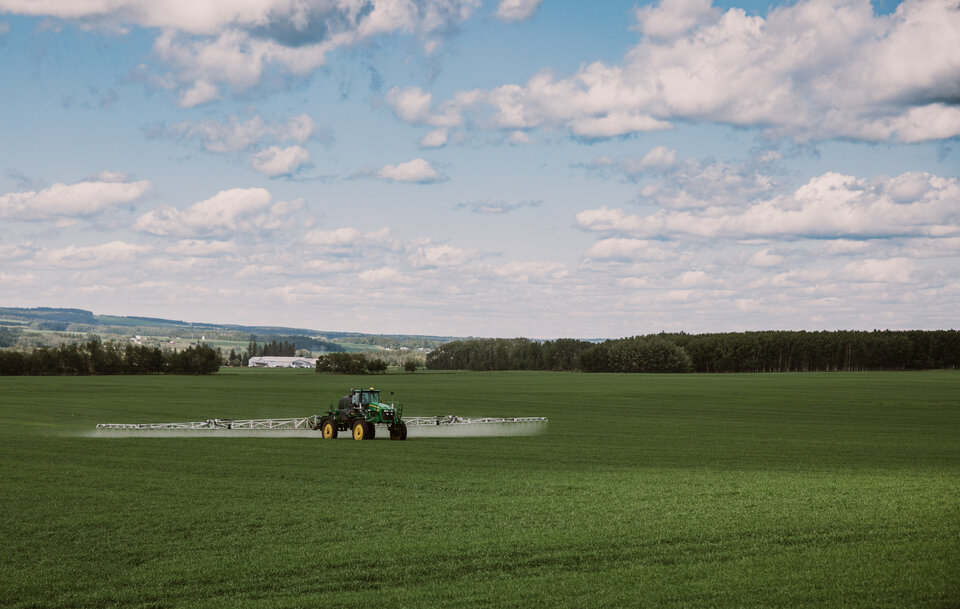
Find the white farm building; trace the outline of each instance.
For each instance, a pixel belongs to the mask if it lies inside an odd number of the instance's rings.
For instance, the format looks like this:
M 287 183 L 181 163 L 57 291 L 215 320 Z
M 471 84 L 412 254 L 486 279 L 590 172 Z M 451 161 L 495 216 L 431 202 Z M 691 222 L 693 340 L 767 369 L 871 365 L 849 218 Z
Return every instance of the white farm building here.
M 258 356 L 249 358 L 248 367 L 285 368 L 314 368 L 316 365 L 316 358 L 294 357 L 266 356 Z

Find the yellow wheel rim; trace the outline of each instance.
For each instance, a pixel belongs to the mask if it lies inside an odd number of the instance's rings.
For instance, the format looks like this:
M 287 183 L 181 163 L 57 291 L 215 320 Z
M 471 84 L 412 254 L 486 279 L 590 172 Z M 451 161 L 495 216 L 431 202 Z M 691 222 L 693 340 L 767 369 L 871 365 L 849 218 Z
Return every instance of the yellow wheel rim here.
M 363 439 L 364 432 L 363 427 L 360 423 L 354 426 L 353 434 L 355 439 L 359 441 Z
M 324 426 L 323 433 L 324 438 L 331 438 L 333 430 L 332 425 L 328 423 Z

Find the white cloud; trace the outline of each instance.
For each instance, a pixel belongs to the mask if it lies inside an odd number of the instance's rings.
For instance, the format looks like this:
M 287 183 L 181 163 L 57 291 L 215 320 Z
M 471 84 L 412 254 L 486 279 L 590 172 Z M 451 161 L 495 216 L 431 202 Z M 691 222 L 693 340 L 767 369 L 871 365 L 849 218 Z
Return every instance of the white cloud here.
M 337 247 L 352 246 L 358 243 L 362 240 L 363 236 L 361 232 L 355 228 L 351 227 L 346 227 L 328 231 L 316 229 L 306 234 L 302 240 L 306 243 L 312 245 L 327 247 Z
M 800 141 L 835 138 L 869 141 L 918 142 L 960 136 L 960 109 L 948 101 L 960 98 L 960 54 L 955 51 L 960 34 L 960 13 L 954 0 L 904 0 L 891 15 L 875 15 L 867 0 L 803 0 L 772 9 L 766 16 L 751 16 L 736 7 L 721 13 L 704 0 L 663 0 L 657 4 L 637 9 L 638 29 L 645 35 L 618 65 L 596 62 L 583 66 L 572 76 L 560 77 L 545 69 L 522 85 L 510 84 L 491 89 L 461 92 L 439 107 L 471 127 L 499 130 L 559 129 L 579 138 L 607 138 L 666 128 L 678 120 L 763 128 L 770 137 L 788 136 Z M 399 118 L 419 125 L 429 121 L 426 106 L 413 115 L 398 113 Z
M 419 141 L 420 146 L 424 148 L 437 148 L 445 146 L 448 140 L 448 129 L 442 128 L 430 132 Z
M 311 156 L 306 149 L 296 145 L 285 148 L 281 148 L 277 146 L 272 146 L 267 149 L 252 155 L 251 164 L 255 170 L 270 177 L 290 175 L 311 163 Z
M 620 209 L 603 208 L 586 210 L 577 214 L 577 223 L 582 229 L 607 233 L 618 233 L 638 237 L 692 236 L 705 238 L 796 237 L 856 238 L 894 236 L 920 236 L 945 237 L 960 234 L 960 184 L 957 179 L 942 178 L 928 174 L 905 174 L 894 179 L 878 178 L 874 183 L 834 173 L 828 173 L 811 180 L 789 196 L 780 196 L 755 202 L 742 209 L 708 208 L 701 211 L 661 211 L 645 217 L 628 214 Z M 904 201 L 903 183 L 910 183 L 910 201 Z
M 410 87 L 403 89 L 395 87 L 387 93 L 386 100 L 395 115 L 402 121 L 417 124 L 430 124 L 432 112 L 432 95 L 423 91 L 418 87 Z
M 913 260 L 902 258 L 895 258 L 886 260 L 868 259 L 849 262 L 840 269 L 838 274 L 840 278 L 848 281 L 878 283 L 909 283 L 915 280 L 913 276 L 917 269 L 917 265 Z
M 115 207 L 134 204 L 148 191 L 152 184 L 148 181 L 126 181 L 126 175 L 107 172 L 90 180 L 71 184 L 56 183 L 44 189 L 12 193 L 0 195 L 0 218 L 15 220 L 41 220 L 71 218 L 90 218 Z
M 509 22 L 526 20 L 533 16 L 536 12 L 542 0 L 501 0 L 496 12 L 496 16 L 501 20 Z
M 153 55 L 162 63 L 161 74 L 150 79 L 168 88 L 179 89 L 179 104 L 189 106 L 217 99 L 217 84 L 222 82 L 238 92 L 258 83 L 265 72 L 275 67 L 302 77 L 326 64 L 328 55 L 338 49 L 355 45 L 378 36 L 402 33 L 425 37 L 446 32 L 469 17 L 479 4 L 479 0 L 374 0 L 368 3 L 349 0 L 247 0 L 240 2 L 212 0 L 199 3 L 180 0 L 124 0 L 71 2 L 0 0 L 0 9 L 15 14 L 61 18 L 121 31 L 132 25 L 161 31 L 154 43 Z
M 533 143 L 533 138 L 531 138 L 529 134 L 524 131 L 520 130 L 516 130 L 511 132 L 507 139 L 508 142 L 513 145 L 525 145 Z
M 639 160 L 636 166 L 636 170 L 661 169 L 669 168 L 675 165 L 677 160 L 677 156 L 676 151 L 667 148 L 663 146 L 657 146 L 651 150 Z
M 382 268 L 367 270 L 358 274 L 359 280 L 365 284 L 369 284 L 375 287 L 382 284 L 403 283 L 408 282 L 410 279 L 397 269 L 389 267 L 382 267 Z
M 711 0 L 662 0 L 657 4 L 640 7 L 635 9 L 635 14 L 638 24 L 638 28 L 646 37 L 665 40 L 673 40 L 688 33 L 696 27 L 706 25 L 717 20 L 719 12 L 711 6 Z
M 597 157 L 583 167 L 590 171 L 603 175 L 618 174 L 628 181 L 643 183 L 638 193 L 642 199 L 663 207 L 678 209 L 708 208 L 714 206 L 742 206 L 759 197 L 772 195 L 778 186 L 768 166 L 777 160 L 777 154 L 767 152 L 759 154 L 749 162 L 726 162 L 709 159 L 702 160 L 686 159 L 678 162 L 676 151 L 661 146 L 655 148 L 640 158 L 627 156 L 616 159 L 608 157 Z
M 775 267 L 781 265 L 784 260 L 783 256 L 773 253 L 769 247 L 754 253 L 748 261 L 749 265 L 757 267 Z
M 420 125 L 427 125 L 442 129 L 458 126 L 462 124 L 462 117 L 456 103 L 449 103 L 444 105 L 438 113 L 434 111 L 432 103 L 432 94 L 425 92 L 417 86 L 404 88 L 394 87 L 386 95 L 387 104 L 398 119 L 408 123 Z
M 499 215 L 508 213 L 525 208 L 537 208 L 543 206 L 543 201 L 538 200 L 532 201 L 524 201 L 517 203 L 511 203 L 490 199 L 484 199 L 476 201 L 459 203 L 454 206 L 454 210 L 469 209 L 472 213 L 481 214 L 488 214 Z
M 870 249 L 870 243 L 867 241 L 859 241 L 843 239 L 836 239 L 821 245 L 821 251 L 826 254 L 833 256 L 859 254 L 863 253 Z
M 203 257 L 210 256 L 218 256 L 235 252 L 237 248 L 236 243 L 232 241 L 208 240 L 200 240 L 193 239 L 189 240 L 181 240 L 167 247 L 164 251 L 168 254 Z
M 284 122 L 274 122 L 266 121 L 257 114 L 243 121 L 235 115 L 229 116 L 226 120 L 184 121 L 167 126 L 160 126 L 149 131 L 149 136 L 186 140 L 195 140 L 208 152 L 222 153 L 248 151 L 264 143 L 274 143 L 293 142 L 302 145 L 317 135 L 317 125 L 309 115 L 301 114 L 290 118 Z
M 190 237 L 218 236 L 239 231 L 257 232 L 275 230 L 286 225 L 292 215 L 303 207 L 302 201 L 286 202 L 282 201 L 270 206 L 272 196 L 267 190 L 260 188 L 236 188 L 222 191 L 207 200 L 201 201 L 183 210 L 168 206 L 162 206 L 139 217 L 133 226 L 137 230 L 161 236 Z
M 468 250 L 448 245 L 437 245 L 439 246 L 426 247 L 418 249 L 413 255 L 416 265 L 422 268 L 451 267 L 461 266 L 470 260 L 475 258 L 480 254 L 475 250 Z
M 428 162 L 421 158 L 418 158 L 407 162 L 394 165 L 388 165 L 383 168 L 376 174 L 379 178 L 390 181 L 425 184 L 437 182 L 443 179 L 433 168 Z
M 587 258 L 599 260 L 653 260 L 662 261 L 676 257 L 676 252 L 670 247 L 658 242 L 648 240 L 624 238 L 607 238 L 599 241 L 590 247 L 585 254 Z
M 36 283 L 37 277 L 31 273 L 25 273 L 13 274 L 0 271 L 0 284 L 10 287 L 16 285 L 28 285 Z
M 568 127 L 574 135 L 591 139 L 599 139 L 610 138 L 640 132 L 656 131 L 669 129 L 673 126 L 667 121 L 659 120 L 647 114 L 631 112 L 610 112 L 603 116 L 596 116 L 576 117 L 568 121 Z
M 569 276 L 569 271 L 564 264 L 556 262 L 528 261 L 513 261 L 490 268 L 491 273 L 498 278 L 517 283 L 542 283 L 562 281 Z
M 83 269 L 96 268 L 131 262 L 140 255 L 151 250 L 148 246 L 138 245 L 118 240 L 99 245 L 78 247 L 72 245 L 62 248 L 44 249 L 37 253 L 34 262 L 37 266 L 67 269 Z
M 314 229 L 304 235 L 302 241 L 306 246 L 315 247 L 338 256 L 348 253 L 352 255 L 371 255 L 374 248 L 377 252 L 388 251 L 398 251 L 402 246 L 401 242 L 392 235 L 390 229 L 386 227 L 364 233 L 353 227 L 342 227 L 331 230 Z M 326 261 L 322 263 L 328 265 L 330 261 Z
M 206 103 L 216 100 L 220 98 L 219 90 L 216 85 L 210 83 L 205 80 L 196 80 L 191 88 L 181 91 L 178 101 L 179 106 L 187 108 Z

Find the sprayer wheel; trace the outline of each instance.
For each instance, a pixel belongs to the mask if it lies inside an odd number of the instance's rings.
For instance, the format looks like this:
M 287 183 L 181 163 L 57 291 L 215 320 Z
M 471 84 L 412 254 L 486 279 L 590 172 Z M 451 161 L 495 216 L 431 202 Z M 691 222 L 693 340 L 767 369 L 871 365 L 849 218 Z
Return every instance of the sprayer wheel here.
M 390 436 L 391 440 L 395 440 L 400 441 L 406 440 L 407 436 L 407 428 L 405 423 L 400 422 L 390 427 Z
M 329 419 L 325 419 L 321 421 L 321 425 L 322 437 L 325 439 L 336 439 L 338 435 L 338 428 L 336 424 L 333 420 Z
M 356 440 L 373 440 L 375 437 L 375 426 L 372 424 L 361 419 L 356 419 L 351 427 L 353 438 Z

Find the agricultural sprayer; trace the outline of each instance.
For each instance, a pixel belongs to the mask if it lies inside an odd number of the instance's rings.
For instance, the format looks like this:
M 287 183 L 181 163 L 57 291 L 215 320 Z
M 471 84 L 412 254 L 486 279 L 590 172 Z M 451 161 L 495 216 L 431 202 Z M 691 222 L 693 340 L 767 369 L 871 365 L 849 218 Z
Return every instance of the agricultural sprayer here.
M 431 426 L 501 425 L 529 423 L 546 423 L 547 419 L 543 417 L 496 417 L 468 418 L 452 415 L 425 417 L 403 417 L 403 407 L 397 404 L 382 402 L 379 389 L 351 389 L 350 394 L 342 397 L 324 413 L 303 417 L 260 419 L 224 419 L 216 418 L 199 421 L 167 423 L 116 423 L 98 424 L 97 429 L 112 430 L 176 431 L 181 430 L 317 430 L 324 439 L 336 439 L 340 432 L 349 432 L 355 440 L 375 440 L 377 428 L 385 428 L 389 433 L 391 440 L 407 440 L 408 428 Z

